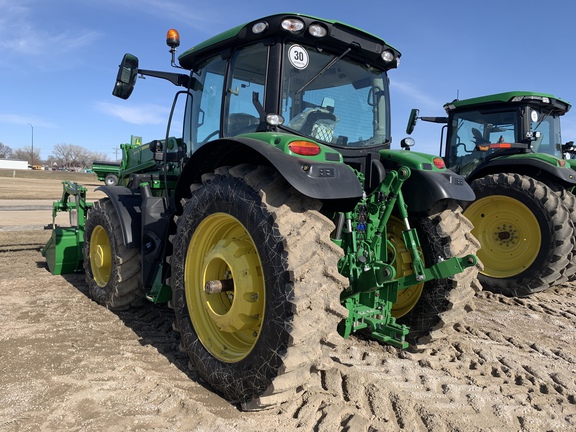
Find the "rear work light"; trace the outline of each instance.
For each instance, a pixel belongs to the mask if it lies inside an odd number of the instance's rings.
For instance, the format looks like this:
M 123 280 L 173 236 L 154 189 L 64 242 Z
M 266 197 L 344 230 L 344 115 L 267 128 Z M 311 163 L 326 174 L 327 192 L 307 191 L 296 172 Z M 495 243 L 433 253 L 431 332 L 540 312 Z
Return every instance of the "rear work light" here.
M 321 150 L 319 146 L 315 143 L 308 141 L 292 141 L 288 146 L 291 151 L 296 154 L 306 156 L 314 156 L 319 154 Z
M 304 27 L 304 22 L 298 19 L 292 18 L 288 18 L 284 20 L 283 20 L 281 26 L 282 24 L 282 28 L 288 31 L 295 33 L 300 32 Z
M 319 24 L 313 24 L 309 27 L 308 31 L 312 36 L 321 38 L 322 37 L 326 36 L 327 32 L 326 28 L 325 28 Z
M 255 34 L 259 34 L 265 31 L 268 27 L 268 23 L 263 21 L 255 23 L 252 27 L 252 32 Z

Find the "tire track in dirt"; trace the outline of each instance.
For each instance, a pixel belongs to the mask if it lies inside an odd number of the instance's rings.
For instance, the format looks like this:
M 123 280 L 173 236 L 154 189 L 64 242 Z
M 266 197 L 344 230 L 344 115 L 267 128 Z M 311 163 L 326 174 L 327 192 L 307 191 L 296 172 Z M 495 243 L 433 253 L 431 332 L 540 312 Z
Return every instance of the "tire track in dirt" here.
M 401 351 L 357 338 L 344 339 L 330 354 L 337 367 L 324 372 L 301 391 L 300 396 L 276 409 L 245 414 L 197 381 L 195 376 L 187 371 L 187 357 L 178 351 L 179 337 L 171 328 L 174 313 L 164 306 L 148 304 L 138 309 L 114 313 L 89 300 L 83 274 L 51 276 L 39 251 L 43 239 L 30 241 L 39 246 L 0 254 L 0 337 L 0 431 L 74 430 L 101 431 L 123 431 L 135 429 L 221 431 L 331 431 L 338 430 L 361 431 L 505 431 L 576 430 L 576 350 L 574 320 L 576 301 L 572 284 L 527 298 L 513 299 L 484 292 L 476 294 L 466 321 L 446 331 L 446 338 L 429 344 L 417 351 Z
M 71 430 L 79 427 L 85 430 L 127 430 L 141 424 L 147 427 L 164 429 L 168 423 L 176 428 L 210 430 L 224 421 L 208 410 L 229 410 L 234 415 L 235 409 L 193 380 L 182 371 L 187 363 L 178 352 L 171 326 L 171 319 L 162 315 L 165 311 L 152 305 L 118 316 L 93 302 L 84 295 L 83 275 L 71 275 L 67 280 L 61 277 L 37 276 L 32 296 L 9 296 L 28 283 L 26 277 L 2 281 L 0 296 L 2 304 L 13 304 L 10 308 L 4 308 L 0 314 L 1 327 L 12 330 L 0 336 L 0 359 L 5 369 L 12 373 L 3 375 L 0 390 L 0 430 Z M 71 280 L 78 289 L 69 285 Z M 163 350 L 171 355 L 163 355 Z
M 339 351 L 336 355 L 342 367 L 323 376 L 321 389 L 310 389 L 304 394 L 301 404 L 288 408 L 302 430 L 329 430 L 336 427 L 358 430 L 518 430 L 532 431 L 572 429 L 576 424 L 576 389 L 573 335 L 555 340 L 556 346 L 548 346 L 548 337 L 537 337 L 539 333 L 560 335 L 563 328 L 570 326 L 576 306 L 570 301 L 564 303 L 564 297 L 573 298 L 572 292 L 561 290 L 524 299 L 513 299 L 489 293 L 479 293 L 475 303 L 476 309 L 467 325 L 459 325 L 447 339 L 433 343 L 418 352 L 402 352 L 370 342 L 351 339 L 346 342 L 344 351 Z M 543 331 L 538 331 L 540 320 L 548 323 Z M 533 326 L 531 333 L 522 328 Z M 561 321 L 549 320 L 556 316 Z

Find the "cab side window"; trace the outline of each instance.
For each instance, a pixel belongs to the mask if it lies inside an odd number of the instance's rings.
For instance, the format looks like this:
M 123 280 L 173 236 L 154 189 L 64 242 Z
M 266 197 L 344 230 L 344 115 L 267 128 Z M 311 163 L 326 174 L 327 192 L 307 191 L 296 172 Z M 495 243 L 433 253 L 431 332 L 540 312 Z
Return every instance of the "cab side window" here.
M 212 139 L 218 138 L 220 134 L 220 121 L 222 109 L 222 103 L 225 86 L 225 76 L 227 61 L 219 56 L 216 56 L 206 61 L 199 69 L 195 71 L 194 76 L 197 80 L 196 87 L 193 91 L 192 128 L 193 151 Z
M 235 136 L 239 134 L 256 131 L 260 123 L 260 116 L 253 102 L 253 95 L 257 92 L 259 101 L 263 105 L 266 74 L 267 54 L 267 47 L 261 44 L 240 48 L 233 55 L 231 61 L 231 74 L 226 96 L 228 115 L 224 124 L 224 136 Z

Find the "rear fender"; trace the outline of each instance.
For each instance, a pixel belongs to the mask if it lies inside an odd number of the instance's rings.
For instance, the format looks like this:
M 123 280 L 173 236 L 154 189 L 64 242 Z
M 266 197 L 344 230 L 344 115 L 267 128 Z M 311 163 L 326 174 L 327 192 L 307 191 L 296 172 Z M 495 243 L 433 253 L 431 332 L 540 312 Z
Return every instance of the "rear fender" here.
M 430 208 L 437 202 L 444 199 L 451 199 L 459 201 L 474 201 L 476 195 L 463 177 L 449 170 L 441 172 L 412 170 L 411 175 L 405 182 L 402 189 L 405 202 L 410 211 L 424 211 Z
M 571 188 L 576 186 L 576 171 L 570 168 L 569 164 L 565 167 L 559 167 L 540 159 L 528 157 L 519 157 L 511 156 L 492 159 L 490 161 L 479 166 L 467 176 L 467 182 L 469 183 L 478 178 L 491 174 L 503 172 L 511 172 L 530 176 L 537 179 L 542 178 L 559 184 L 567 188 Z
M 442 159 L 437 156 L 412 151 L 400 150 L 380 150 L 381 161 L 386 168 L 401 166 L 407 166 L 411 171 L 411 175 L 405 182 L 402 188 L 405 203 L 410 211 L 424 211 L 432 207 L 436 202 L 446 199 L 451 199 L 459 201 L 473 201 L 476 196 L 464 177 L 448 169 L 436 166 L 435 159 Z
M 186 196 L 188 187 L 192 183 L 201 181 L 202 174 L 214 171 L 219 166 L 231 166 L 245 163 L 266 165 L 273 166 L 286 180 L 293 187 L 305 196 L 324 201 L 337 201 L 344 207 L 352 208 L 363 195 L 362 186 L 354 171 L 347 165 L 341 162 L 341 155 L 335 151 L 325 151 L 323 160 L 314 159 L 287 154 L 272 144 L 257 139 L 246 137 L 233 138 L 216 140 L 201 147 L 192 155 L 184 169 L 176 189 L 175 202 L 179 206 L 181 197 Z
M 105 193 L 109 198 L 119 218 L 121 226 L 124 245 L 128 248 L 140 248 L 141 242 L 141 214 L 142 198 L 140 191 L 131 189 L 121 186 L 102 186 L 95 189 Z

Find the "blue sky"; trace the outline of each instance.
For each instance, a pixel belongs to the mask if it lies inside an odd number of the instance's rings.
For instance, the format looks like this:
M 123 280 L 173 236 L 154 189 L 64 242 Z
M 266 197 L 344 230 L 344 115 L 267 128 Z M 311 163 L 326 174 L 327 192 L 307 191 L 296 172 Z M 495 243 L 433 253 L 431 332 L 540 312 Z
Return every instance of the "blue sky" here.
M 164 136 L 170 107 L 176 88 L 166 81 L 151 78 L 139 80 L 130 100 L 124 101 L 111 95 L 120 59 L 126 51 L 138 56 L 143 69 L 172 70 L 164 36 L 169 28 L 178 28 L 182 42 L 179 53 L 216 34 L 232 27 L 272 13 L 299 12 L 345 22 L 378 35 L 402 52 L 400 68 L 390 71 L 392 106 L 393 148 L 399 148 L 411 108 L 419 108 L 422 116 L 444 115 L 442 105 L 458 96 L 462 99 L 513 90 L 526 90 L 550 93 L 576 104 L 575 85 L 576 3 L 571 0 L 542 1 L 524 0 L 477 1 L 419 0 L 359 1 L 355 2 L 316 0 L 281 2 L 239 0 L 186 1 L 166 0 L 0 0 L 0 141 L 15 150 L 30 145 L 33 131 L 35 149 L 41 149 L 41 158 L 47 158 L 55 144 L 75 144 L 106 155 L 113 161 L 120 142 L 129 142 L 131 135 L 143 136 L 144 142 Z M 415 150 L 438 154 L 440 126 L 420 122 L 412 135 L 416 140 Z M 576 140 L 576 111 L 576 107 L 563 118 L 563 141 Z

